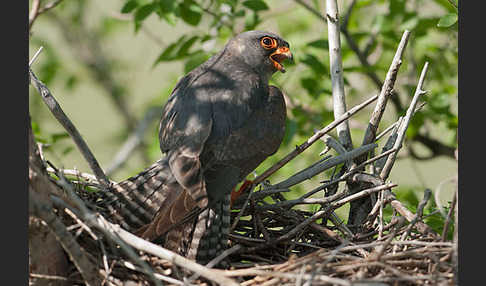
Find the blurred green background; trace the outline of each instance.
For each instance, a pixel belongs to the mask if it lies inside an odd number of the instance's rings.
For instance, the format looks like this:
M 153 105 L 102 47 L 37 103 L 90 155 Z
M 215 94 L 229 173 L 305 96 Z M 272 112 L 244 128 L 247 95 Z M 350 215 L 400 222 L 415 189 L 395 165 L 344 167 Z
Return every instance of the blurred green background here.
M 289 42 L 294 56 L 294 63 L 286 65 L 288 73 L 274 75 L 272 83 L 280 87 L 289 99 L 286 137 L 279 151 L 255 171 L 260 173 L 305 141 L 316 129 L 320 129 L 333 120 L 326 22 L 315 14 L 325 15 L 325 1 L 255 0 L 246 1 L 234 0 L 176 0 L 117 0 L 92 1 L 64 0 L 58 6 L 39 16 L 32 26 L 29 47 L 30 58 L 43 45 L 44 50 L 33 66 L 34 73 L 46 84 L 85 139 L 103 168 L 108 168 L 138 122 L 154 107 L 160 110 L 179 78 L 220 49 L 235 34 L 248 29 L 266 30 L 278 33 Z M 429 61 L 429 70 L 424 87 L 429 93 L 421 99 L 427 103 L 415 116 L 407 134 L 407 138 L 389 180 L 400 185 L 395 193 L 414 197 L 407 201 L 412 205 L 427 187 L 434 191 L 441 189 L 440 200 L 446 206 L 456 185 L 447 181 L 457 175 L 457 162 L 452 155 L 457 143 L 457 10 L 449 0 L 432 0 L 353 1 L 337 1 L 342 19 L 349 15 L 345 27 L 348 37 L 341 33 L 344 72 L 348 109 L 380 92 L 376 80 L 383 81 L 404 29 L 411 30 L 411 35 L 395 85 L 399 100 L 389 103 L 379 129 L 383 130 L 404 113 L 413 95 L 418 78 L 425 61 Z M 92 173 L 87 164 L 61 126 L 50 113 L 32 86 L 29 95 L 29 109 L 37 141 L 44 143 L 45 156 L 58 167 Z M 158 141 L 158 118 L 155 118 L 144 133 L 143 144 L 130 155 L 123 166 L 110 175 L 111 180 L 119 181 L 139 172 L 161 156 Z M 318 142 L 269 178 L 275 184 L 318 160 L 325 144 Z M 354 147 L 360 146 L 374 103 L 353 117 L 350 122 Z M 286 196 L 293 197 L 316 187 L 320 181 L 328 179 L 330 174 L 326 172 L 293 188 Z M 349 38 L 355 43 L 370 66 L 364 66 L 350 44 Z M 382 138 L 378 151 L 384 143 Z M 41 1 L 42 6 L 50 1 Z

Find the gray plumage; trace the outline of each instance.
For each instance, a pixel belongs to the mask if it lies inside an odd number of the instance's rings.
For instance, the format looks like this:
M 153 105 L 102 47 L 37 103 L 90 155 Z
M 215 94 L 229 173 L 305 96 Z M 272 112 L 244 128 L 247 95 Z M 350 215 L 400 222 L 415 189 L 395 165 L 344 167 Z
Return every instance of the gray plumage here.
M 124 181 L 115 186 L 113 192 L 118 199 L 116 204 L 111 204 L 113 218 L 127 228 L 136 230 L 137 234 L 149 240 L 155 240 L 164 236 L 166 247 L 204 263 L 219 254 L 226 246 L 229 223 L 229 203 L 231 190 L 265 159 L 276 152 L 284 136 L 286 110 L 283 96 L 278 88 L 268 85 L 268 81 L 282 58 L 273 57 L 277 49 L 288 51 L 289 45 L 277 35 L 260 31 L 250 31 L 238 35 L 229 41 L 220 52 L 182 78 L 172 92 L 165 106 L 159 129 L 160 149 L 166 156 L 138 175 Z M 274 39 L 277 46 L 272 49 L 262 48 L 264 36 Z M 289 52 L 282 56 L 291 57 Z

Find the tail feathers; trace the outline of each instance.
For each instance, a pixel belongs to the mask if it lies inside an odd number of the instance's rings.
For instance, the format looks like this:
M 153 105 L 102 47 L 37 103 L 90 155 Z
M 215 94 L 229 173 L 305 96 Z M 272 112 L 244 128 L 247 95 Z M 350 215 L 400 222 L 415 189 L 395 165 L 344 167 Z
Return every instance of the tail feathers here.
M 182 189 L 181 185 L 173 185 L 168 192 L 167 196 L 154 219 L 149 224 L 144 227 L 140 228 L 137 232 L 138 235 L 148 240 L 154 240 L 163 235 L 168 231 L 179 225 L 183 224 L 194 217 L 198 217 L 193 214 L 199 210 L 197 204 L 187 191 Z
M 170 170 L 166 156 L 139 174 L 112 186 L 110 192 L 104 192 L 104 204 L 109 210 L 109 220 L 120 225 L 124 228 L 148 240 L 152 241 L 164 237 L 164 247 L 205 264 L 225 250 L 227 246 L 230 223 L 230 194 L 226 195 L 219 201 L 201 210 L 199 206 L 202 201 L 196 201 L 177 181 Z
M 110 192 L 104 192 L 105 200 L 104 204 L 109 210 L 109 218 L 116 223 L 129 230 L 133 231 L 151 222 L 162 205 L 167 204 L 167 200 L 174 196 L 171 191 L 163 190 L 173 185 L 175 180 L 170 172 L 167 161 L 164 157 L 142 172 L 119 183 L 111 187 Z
M 212 207 L 207 208 L 199 217 L 199 220 L 194 230 L 194 231 L 189 252 L 189 256 L 195 256 L 197 262 L 204 264 L 208 263 L 212 259 L 219 255 L 227 248 L 228 242 L 228 236 L 230 225 L 230 193 Z

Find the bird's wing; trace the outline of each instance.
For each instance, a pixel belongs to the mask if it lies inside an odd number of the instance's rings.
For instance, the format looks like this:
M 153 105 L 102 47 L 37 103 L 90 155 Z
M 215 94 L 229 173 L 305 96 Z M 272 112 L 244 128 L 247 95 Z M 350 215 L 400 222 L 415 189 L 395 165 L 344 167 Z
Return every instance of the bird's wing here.
M 211 113 L 211 105 L 209 101 L 201 95 L 201 91 L 197 87 L 197 77 L 190 73 L 181 80 L 176 87 L 164 108 L 164 112 L 160 124 L 159 135 L 161 150 L 167 153 L 169 160 L 169 165 L 172 173 L 178 182 L 188 193 L 199 206 L 203 209 L 207 204 L 207 196 L 201 163 L 199 157 L 210 134 L 213 123 Z

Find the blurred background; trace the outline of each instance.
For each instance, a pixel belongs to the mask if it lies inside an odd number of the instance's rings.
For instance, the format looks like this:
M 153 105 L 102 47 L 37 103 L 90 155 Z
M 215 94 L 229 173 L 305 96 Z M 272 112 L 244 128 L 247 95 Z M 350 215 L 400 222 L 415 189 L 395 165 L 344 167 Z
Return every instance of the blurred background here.
M 294 56 L 294 64 L 286 64 L 287 73 L 275 73 L 271 83 L 281 88 L 286 95 L 288 120 L 285 139 L 279 151 L 256 169 L 258 175 L 333 120 L 325 7 L 325 1 L 294 0 L 106 0 L 102 1 L 86 0 L 43 1 L 40 6 L 54 2 L 57 6 L 38 16 L 30 31 L 29 53 L 31 58 L 41 45 L 44 49 L 33 66 L 34 73 L 45 83 L 84 138 L 102 167 L 113 181 L 120 181 L 139 172 L 161 157 L 157 135 L 161 109 L 179 78 L 221 49 L 229 38 L 242 31 L 255 29 L 275 32 L 288 41 Z M 416 114 L 407 132 L 407 137 L 389 180 L 398 184 L 394 192 L 413 208 L 426 188 L 439 193 L 440 202 L 447 207 L 456 186 L 453 180 L 457 174 L 457 162 L 453 154 L 457 146 L 457 50 L 457 8 L 453 0 L 395 0 L 389 1 L 347 0 L 338 2 L 341 19 L 341 37 L 346 98 L 348 109 L 378 93 L 404 30 L 410 30 L 411 34 L 395 86 L 396 96 L 388 104 L 379 132 L 383 130 L 404 114 L 413 96 L 420 72 L 425 62 L 429 61 L 429 70 L 423 87 L 429 92 L 420 100 L 427 104 Z M 30 87 L 29 110 L 36 139 L 43 144 L 44 156 L 58 167 L 92 173 L 71 139 L 49 111 L 35 89 Z M 324 142 L 318 142 L 269 178 L 272 183 L 277 183 L 323 157 L 319 155 L 325 148 Z M 372 104 L 351 118 L 350 123 L 354 148 L 359 146 L 374 106 Z M 316 187 L 320 182 L 329 178 L 331 170 L 292 188 L 286 197 L 297 196 Z M 117 164 L 116 159 L 129 138 L 141 138 L 141 143 Z M 387 136 L 379 142 L 379 152 Z

